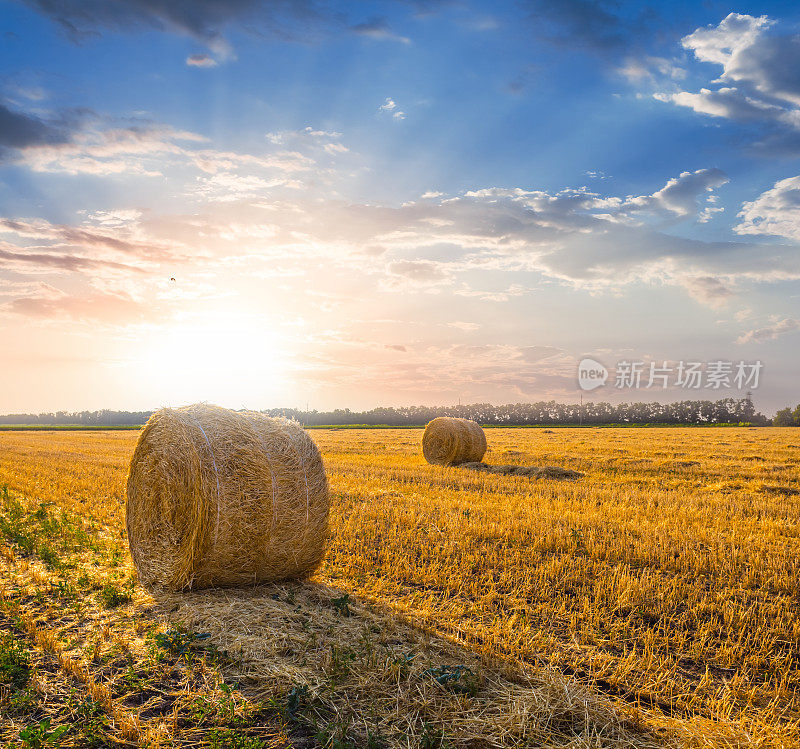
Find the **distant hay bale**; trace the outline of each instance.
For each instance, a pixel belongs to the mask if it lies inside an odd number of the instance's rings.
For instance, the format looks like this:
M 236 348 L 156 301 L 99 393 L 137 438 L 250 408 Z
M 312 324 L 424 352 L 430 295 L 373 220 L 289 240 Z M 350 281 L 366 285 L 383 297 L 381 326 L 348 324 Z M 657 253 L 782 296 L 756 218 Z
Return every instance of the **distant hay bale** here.
M 479 424 L 473 421 L 461 418 L 445 417 L 437 417 L 427 424 L 422 439 L 423 454 L 428 463 L 446 465 L 456 465 L 461 463 L 481 461 L 487 449 L 485 433 Z
M 325 471 L 318 448 L 298 423 L 250 412 L 238 412 L 203 404 L 173 409 L 166 408 L 154 413 L 141 433 L 130 466 L 127 487 L 126 523 L 130 548 L 140 581 L 146 586 L 176 590 L 239 585 L 311 575 L 322 560 L 328 529 L 329 498 Z

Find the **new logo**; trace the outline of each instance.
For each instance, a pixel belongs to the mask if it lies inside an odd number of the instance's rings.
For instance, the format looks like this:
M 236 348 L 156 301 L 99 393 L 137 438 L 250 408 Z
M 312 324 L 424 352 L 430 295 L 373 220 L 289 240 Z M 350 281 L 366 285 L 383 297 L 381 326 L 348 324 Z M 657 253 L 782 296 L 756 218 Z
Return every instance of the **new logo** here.
M 610 374 L 604 365 L 590 358 L 585 358 L 579 363 L 578 370 L 578 382 L 581 389 L 587 391 L 593 390 L 604 385 Z

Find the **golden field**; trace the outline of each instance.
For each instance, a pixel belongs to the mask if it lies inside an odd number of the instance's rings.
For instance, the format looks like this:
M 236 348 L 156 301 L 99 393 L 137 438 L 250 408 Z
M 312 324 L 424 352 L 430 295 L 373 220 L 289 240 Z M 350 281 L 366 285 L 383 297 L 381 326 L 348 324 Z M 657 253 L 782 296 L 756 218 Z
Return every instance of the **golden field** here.
M 311 582 L 152 596 L 136 585 L 124 535 L 124 485 L 137 432 L 0 432 L 1 635 L 16 671 L 16 687 L 0 686 L 0 740 L 29 747 L 30 726 L 46 735 L 65 725 L 49 746 L 117 745 L 250 747 L 289 746 L 535 747 L 800 746 L 800 430 L 771 428 L 562 429 L 487 429 L 488 463 L 567 467 L 584 475 L 575 481 L 510 477 L 428 466 L 420 453 L 421 430 L 312 430 L 326 463 L 332 495 L 331 540 L 325 563 Z

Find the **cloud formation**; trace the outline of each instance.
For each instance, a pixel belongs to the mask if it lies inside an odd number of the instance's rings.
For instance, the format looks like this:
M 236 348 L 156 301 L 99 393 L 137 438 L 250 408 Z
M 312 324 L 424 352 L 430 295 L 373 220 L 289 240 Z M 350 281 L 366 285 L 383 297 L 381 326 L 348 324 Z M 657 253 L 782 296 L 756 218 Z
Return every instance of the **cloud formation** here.
M 93 323 L 101 322 L 110 324 L 127 325 L 140 322 L 147 317 L 147 307 L 123 293 L 112 294 L 104 293 L 83 294 L 75 296 L 59 293 L 55 296 L 37 296 L 19 297 L 9 302 L 6 308 L 11 313 L 49 321 L 64 319 Z
M 218 61 L 208 54 L 200 53 L 196 53 L 188 56 L 186 59 L 186 65 L 192 67 L 207 68 L 218 67 Z
M 379 107 L 379 111 L 391 114 L 394 119 L 399 119 L 401 120 L 406 118 L 406 113 L 400 109 L 395 101 L 391 97 L 387 97 L 383 103 Z
M 73 40 L 78 41 L 107 32 L 128 32 L 148 29 L 185 35 L 201 43 L 221 57 L 229 56 L 231 49 L 225 34 L 234 25 L 287 40 L 307 39 L 325 25 L 342 25 L 341 17 L 329 9 L 325 3 L 312 0 L 205 0 L 113 0 L 21 0 L 26 4 L 52 20 Z
M 682 46 L 693 54 L 696 60 L 721 67 L 721 73 L 705 87 L 694 92 L 683 90 L 655 94 L 656 99 L 692 109 L 699 114 L 762 126 L 764 132 L 757 145 L 758 149 L 784 153 L 800 153 L 800 39 L 796 34 L 783 31 L 774 20 L 764 16 L 731 13 L 717 25 L 698 29 L 681 40 Z
M 734 291 L 720 278 L 713 276 L 691 276 L 681 279 L 681 284 L 693 298 L 702 303 L 714 308 L 721 308 L 734 295 Z
M 349 27 L 354 34 L 376 40 L 395 41 L 405 44 L 410 44 L 410 39 L 394 32 L 385 18 L 374 18 L 367 21 Z
M 320 161 L 328 161 L 347 153 L 348 149 L 339 139 L 341 135 L 307 128 L 294 138 L 278 134 L 270 138 L 262 153 L 247 153 L 209 148 L 205 136 L 141 118 L 115 119 L 86 110 L 76 113 L 57 113 L 49 122 L 21 112 L 12 112 L 5 118 L 0 104 L 0 161 L 26 167 L 33 172 L 101 177 L 128 176 L 155 178 L 179 173 L 181 184 L 185 183 L 187 169 L 194 172 L 199 183 L 192 190 L 208 199 L 230 200 L 264 193 L 276 186 L 293 184 L 298 187 L 297 177 L 308 172 Z M 322 175 L 321 167 L 315 176 L 318 180 Z
M 800 175 L 778 181 L 773 188 L 764 192 L 753 201 L 744 203 L 738 216 L 742 220 L 735 228 L 736 232 L 743 235 L 775 235 L 791 240 L 800 241 Z
M 567 45 L 569 49 L 580 48 L 605 58 L 616 59 L 620 54 L 641 46 L 641 40 L 649 35 L 647 31 L 656 17 L 652 9 L 633 10 L 612 0 L 560 0 L 556 2 L 549 0 L 526 0 L 523 4 L 538 35 L 545 40 L 560 46 Z
M 785 318 L 781 319 L 775 319 L 770 325 L 760 328 L 751 330 L 744 333 L 737 339 L 737 343 L 742 344 L 753 342 L 760 342 L 774 340 L 785 334 L 800 330 L 800 320 L 793 318 Z
M 31 147 L 63 143 L 68 137 L 62 128 L 52 123 L 47 122 L 33 115 L 13 110 L 0 101 L 0 157 L 5 149 L 22 149 Z
M 93 278 L 119 278 L 121 274 L 171 277 L 183 267 L 190 273 L 237 268 L 262 278 L 303 278 L 312 262 L 318 272 L 358 279 L 373 293 L 434 293 L 499 305 L 526 296 L 542 279 L 592 291 L 621 288 L 634 282 L 680 286 L 694 299 L 713 308 L 725 305 L 745 282 L 800 278 L 800 255 L 775 245 L 740 242 L 705 242 L 672 233 L 680 224 L 710 221 L 719 211 L 718 192 L 729 180 L 717 167 L 683 172 L 641 195 L 613 195 L 583 188 L 552 191 L 494 186 L 451 195 L 429 190 L 417 199 L 394 205 L 339 199 L 334 190 L 310 188 L 336 176 L 332 160 L 349 154 L 340 132 L 311 127 L 267 133 L 262 154 L 214 150 L 201 135 L 146 121 L 117 122 L 92 114 L 79 121 L 63 142 L 27 144 L 14 149 L 16 163 L 33 171 L 97 175 L 175 175 L 174 185 L 183 184 L 194 208 L 182 216 L 126 210 L 96 212 L 75 225 L 57 224 L 37 218 L 0 217 L 0 232 L 9 235 L 0 255 L 2 266 L 22 274 L 73 273 L 91 284 Z M 786 225 L 794 184 L 787 180 L 742 208 L 739 234 L 776 233 L 797 240 L 800 231 Z M 390 97 L 380 108 L 391 115 L 401 111 Z M 57 309 L 50 304 L 26 309 Z

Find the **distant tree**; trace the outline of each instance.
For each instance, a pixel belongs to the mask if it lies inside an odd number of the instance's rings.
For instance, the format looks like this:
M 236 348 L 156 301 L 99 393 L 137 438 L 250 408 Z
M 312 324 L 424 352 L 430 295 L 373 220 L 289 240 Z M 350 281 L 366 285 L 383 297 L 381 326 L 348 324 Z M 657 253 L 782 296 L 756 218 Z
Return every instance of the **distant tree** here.
M 777 412 L 777 413 L 773 421 L 774 426 L 779 426 L 783 427 L 788 426 L 800 426 L 800 405 L 799 405 L 792 411 L 791 407 L 787 407 Z

